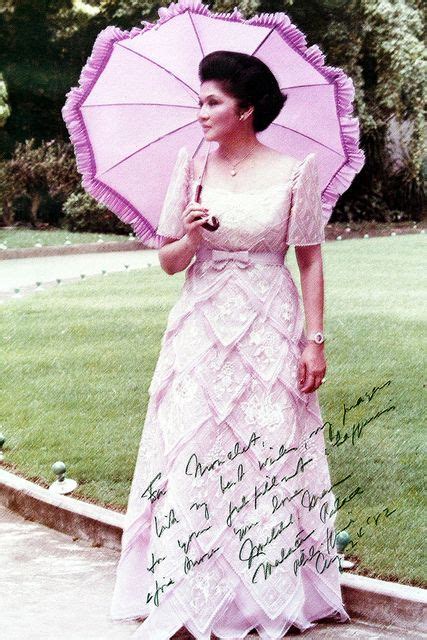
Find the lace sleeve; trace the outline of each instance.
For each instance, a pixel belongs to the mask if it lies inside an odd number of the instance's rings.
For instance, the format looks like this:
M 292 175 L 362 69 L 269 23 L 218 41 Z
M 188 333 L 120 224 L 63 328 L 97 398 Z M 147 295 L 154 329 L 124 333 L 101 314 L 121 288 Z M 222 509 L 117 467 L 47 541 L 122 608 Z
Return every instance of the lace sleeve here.
M 162 208 L 157 228 L 157 234 L 165 237 L 179 239 L 185 234 L 181 215 L 190 199 L 191 169 L 191 164 L 188 152 L 186 147 L 181 147 L 179 151 L 171 176 Z
M 319 183 L 318 172 L 314 153 L 310 153 L 306 157 L 297 167 L 293 178 L 292 195 L 292 201 L 287 230 L 286 241 L 288 245 L 304 246 L 318 244 L 325 242 L 324 219 L 322 213 L 321 193 Z

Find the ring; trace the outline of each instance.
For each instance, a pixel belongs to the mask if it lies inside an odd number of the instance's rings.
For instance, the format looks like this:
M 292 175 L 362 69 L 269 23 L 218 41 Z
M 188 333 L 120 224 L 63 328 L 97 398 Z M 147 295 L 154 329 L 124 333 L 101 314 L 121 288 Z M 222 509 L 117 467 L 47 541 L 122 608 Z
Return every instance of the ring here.
M 327 380 L 326 379 L 325 377 L 321 379 L 321 383 L 323 383 Z

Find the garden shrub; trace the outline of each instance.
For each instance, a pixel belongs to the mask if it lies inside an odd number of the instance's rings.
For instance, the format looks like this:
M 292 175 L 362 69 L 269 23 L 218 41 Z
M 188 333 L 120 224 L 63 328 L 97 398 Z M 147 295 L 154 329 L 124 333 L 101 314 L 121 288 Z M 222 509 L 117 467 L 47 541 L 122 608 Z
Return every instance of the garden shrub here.
M 109 210 L 106 206 L 102 205 L 84 191 L 79 190 L 69 196 L 63 206 L 63 224 L 69 231 L 127 234 L 132 231 L 131 226 L 122 222 L 116 215 Z

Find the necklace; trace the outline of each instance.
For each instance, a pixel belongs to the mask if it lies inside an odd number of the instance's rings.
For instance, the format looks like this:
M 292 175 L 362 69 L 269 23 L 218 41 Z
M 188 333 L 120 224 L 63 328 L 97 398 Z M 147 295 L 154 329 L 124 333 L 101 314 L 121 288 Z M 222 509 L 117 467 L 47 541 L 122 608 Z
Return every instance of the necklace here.
M 258 144 L 258 140 L 251 148 L 247 154 L 242 158 L 239 161 L 235 162 L 232 161 L 227 154 L 224 154 L 227 161 L 228 160 L 232 165 L 232 169 L 230 170 L 231 176 L 235 176 L 237 172 L 236 169 L 237 165 L 239 164 L 250 155 L 255 148 Z

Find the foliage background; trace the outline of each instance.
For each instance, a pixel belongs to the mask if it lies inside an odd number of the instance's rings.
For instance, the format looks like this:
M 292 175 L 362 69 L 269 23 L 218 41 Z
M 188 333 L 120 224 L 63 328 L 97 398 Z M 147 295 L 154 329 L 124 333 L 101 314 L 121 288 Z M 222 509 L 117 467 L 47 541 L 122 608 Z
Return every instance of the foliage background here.
M 341 67 L 352 78 L 356 91 L 353 114 L 360 119 L 361 145 L 366 155 L 366 164 L 337 203 L 331 221 L 359 221 L 364 219 L 382 222 L 401 220 L 418 220 L 422 219 L 425 169 L 424 143 L 426 100 L 425 77 L 427 66 L 422 0 L 240 0 L 219 0 L 208 5 L 212 11 L 231 11 L 236 5 L 248 19 L 256 13 L 282 11 L 307 35 L 307 46 L 317 43 L 326 55 L 326 64 Z M 42 223 L 60 226 L 64 224 L 67 199 L 72 196 L 73 212 L 77 198 L 87 207 L 75 170 L 73 152 L 61 113 L 67 91 L 77 85 L 80 72 L 90 53 L 97 34 L 111 23 L 126 30 L 139 25 L 143 20 L 156 21 L 158 8 L 170 3 L 142 0 L 37 0 L 3 0 L 0 9 L 0 35 L 4 45 L 0 51 L 0 203 L 3 224 L 12 224 L 20 220 L 36 226 Z M 57 158 L 62 156 L 62 166 L 55 172 L 51 165 L 56 161 L 48 147 L 57 144 Z M 38 157 L 37 181 L 30 170 L 35 153 Z M 57 185 L 55 195 L 46 185 L 52 179 Z M 19 194 L 12 176 L 19 176 Z M 96 215 L 99 221 L 106 217 L 103 210 Z M 64 184 L 66 164 L 71 172 Z M 124 232 L 123 227 L 117 224 L 116 232 Z M 108 219 L 109 230 L 115 223 Z M 82 228 L 82 214 L 77 225 Z

